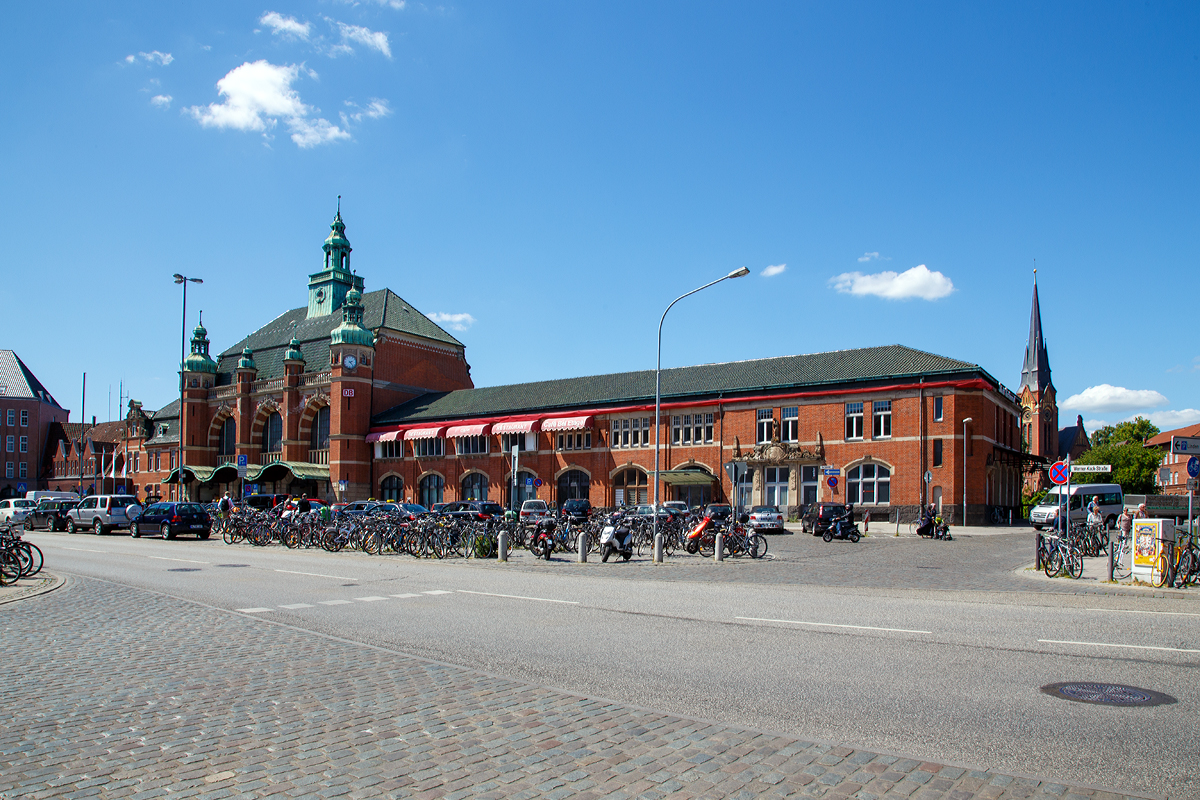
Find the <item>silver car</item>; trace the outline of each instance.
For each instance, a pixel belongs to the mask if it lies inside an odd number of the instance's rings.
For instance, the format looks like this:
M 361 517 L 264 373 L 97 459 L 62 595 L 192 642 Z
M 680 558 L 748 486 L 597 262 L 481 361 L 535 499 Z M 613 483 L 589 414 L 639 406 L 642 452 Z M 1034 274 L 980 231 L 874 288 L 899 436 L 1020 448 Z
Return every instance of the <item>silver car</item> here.
M 751 508 L 749 526 L 757 530 L 773 529 L 784 530 L 784 517 L 777 507 L 761 505 Z

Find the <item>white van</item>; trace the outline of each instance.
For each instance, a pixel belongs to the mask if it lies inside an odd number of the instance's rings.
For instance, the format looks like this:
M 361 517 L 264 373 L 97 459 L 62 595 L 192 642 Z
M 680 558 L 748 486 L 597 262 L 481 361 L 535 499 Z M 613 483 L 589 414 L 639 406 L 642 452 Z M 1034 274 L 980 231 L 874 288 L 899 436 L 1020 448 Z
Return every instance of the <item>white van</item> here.
M 43 498 L 48 498 L 58 500 L 69 500 L 78 501 L 81 497 L 76 493 L 72 492 L 52 491 L 37 490 L 33 491 L 28 491 L 25 496 L 27 500 L 37 501 Z
M 1068 503 L 1069 511 L 1068 519 L 1073 522 L 1085 522 L 1087 518 L 1087 508 L 1093 497 L 1098 498 L 1102 517 L 1106 527 L 1110 529 L 1115 527 L 1116 520 L 1125 505 L 1122 488 L 1117 484 L 1071 484 Z M 1035 529 L 1040 530 L 1053 524 L 1059 513 L 1059 503 L 1066 486 L 1054 486 L 1030 513 L 1030 521 Z

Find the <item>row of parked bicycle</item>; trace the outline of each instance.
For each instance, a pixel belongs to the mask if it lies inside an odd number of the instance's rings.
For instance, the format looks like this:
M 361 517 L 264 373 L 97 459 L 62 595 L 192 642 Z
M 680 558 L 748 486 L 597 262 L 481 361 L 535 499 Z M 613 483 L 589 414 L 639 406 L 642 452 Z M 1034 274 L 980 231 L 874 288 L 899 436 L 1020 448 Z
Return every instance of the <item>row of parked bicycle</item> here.
M 219 533 L 228 545 L 244 541 L 257 546 L 320 547 L 333 553 L 347 548 L 372 554 L 403 553 L 416 557 L 443 558 L 490 558 L 497 557 L 501 532 L 507 535 L 508 548 L 528 548 L 535 556 L 548 559 L 555 553 L 601 552 L 604 561 L 614 556 L 625 560 L 653 552 L 653 519 L 624 510 L 583 520 L 570 517 L 508 520 L 498 517 L 481 519 L 464 516 L 433 515 L 419 516 L 381 509 L 363 514 L 339 514 L 325 522 L 319 513 L 297 514 L 284 518 L 251 509 L 242 509 L 213 521 L 213 533 Z M 663 535 L 663 554 L 668 557 L 679 551 L 713 557 L 719 533 L 724 555 L 762 558 L 768 553 L 767 539 L 746 524 L 746 517 L 721 522 L 694 514 L 660 517 L 657 531 Z
M 1083 559 L 1109 555 L 1109 581 L 1122 581 L 1131 578 L 1134 554 L 1131 534 L 1122 532 L 1115 540 L 1110 540 L 1110 531 L 1104 524 L 1073 522 L 1065 535 L 1043 533 L 1038 536 L 1037 568 L 1044 570 L 1048 577 L 1066 577 L 1077 579 L 1082 576 L 1084 567 Z M 1173 544 L 1165 543 L 1156 557 L 1150 573 L 1150 583 L 1160 587 L 1169 585 L 1179 588 L 1200 583 L 1200 545 L 1194 535 L 1185 535 Z

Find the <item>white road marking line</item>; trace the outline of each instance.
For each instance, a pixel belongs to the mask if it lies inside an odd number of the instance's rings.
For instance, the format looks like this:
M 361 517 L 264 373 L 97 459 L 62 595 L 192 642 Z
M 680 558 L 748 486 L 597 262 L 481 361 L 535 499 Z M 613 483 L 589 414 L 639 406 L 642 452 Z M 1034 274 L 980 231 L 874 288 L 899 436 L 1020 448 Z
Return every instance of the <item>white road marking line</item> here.
M 431 590 L 421 592 L 421 594 L 430 595 L 440 595 L 451 594 L 454 592 L 443 590 Z
M 365 602 L 384 601 L 388 599 L 388 598 L 381 596 L 367 596 L 363 597 L 356 598 L 354 599 L 361 602 Z
M 505 598 L 517 599 L 565 604 L 579 604 L 579 601 L 569 601 L 554 599 L 532 597 L 492 593 L 464 590 L 458 590 L 458 592 L 471 594 Z
M 209 564 L 212 562 L 207 562 L 195 560 L 184 559 L 153 556 L 144 556 L 150 559 L 174 561 L 179 562 L 203 564 Z
M 278 569 L 274 569 L 275 572 L 308 576 L 332 578 L 334 579 L 354 581 L 358 579 L 343 576 L 339 576 L 315 573 L 301 572 Z
M 923 630 L 901 629 L 883 627 L 828 623 L 775 619 L 740 617 L 735 617 L 735 619 L 746 621 L 770 622 L 800 625 L 838 628 L 910 633 L 932 634 L 931 631 Z
M 391 597 L 398 598 L 409 598 L 418 597 L 421 595 L 414 593 L 405 593 L 403 594 L 397 594 L 391 595 Z
M 109 553 L 110 551 L 95 550 L 91 549 L 69 547 L 57 545 L 49 545 L 52 547 L 56 547 L 62 549 L 82 552 L 101 553 Z
M 1088 608 L 1089 611 L 1097 611 L 1121 613 L 1133 613 L 1150 614 L 1166 616 L 1187 616 L 1200 617 L 1200 613 L 1178 612 L 1163 612 L 1140 610 L 1112 609 Z
M 281 604 L 280 608 L 291 610 L 306 608 L 313 608 L 314 606 L 310 604 L 302 603 L 282 605 Z
M 1093 642 L 1058 640 L 1040 640 L 1039 638 L 1038 643 L 1049 643 L 1086 646 L 1105 647 L 1129 649 L 1138 649 L 1162 651 L 1186 653 L 1200 653 L 1200 649 L 1191 649 L 1175 648 L 1159 646 L 1145 646 L 1124 644 Z
M 330 601 L 317 601 L 323 605 L 327 605 L 331 606 L 335 605 L 352 604 L 352 602 L 347 600 L 332 600 Z
M 252 608 L 247 608 L 235 609 L 239 612 L 244 613 L 259 613 L 270 612 L 274 610 L 272 608 L 258 607 Z

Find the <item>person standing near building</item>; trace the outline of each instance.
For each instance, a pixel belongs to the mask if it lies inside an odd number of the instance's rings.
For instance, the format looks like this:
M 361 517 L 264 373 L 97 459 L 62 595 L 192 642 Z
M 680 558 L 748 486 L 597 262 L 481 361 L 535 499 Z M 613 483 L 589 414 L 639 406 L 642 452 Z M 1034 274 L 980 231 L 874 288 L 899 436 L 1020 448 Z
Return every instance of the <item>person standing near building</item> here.
M 1143 518 L 1148 518 L 1148 514 L 1145 502 L 1138 505 L 1134 518 L 1142 519 Z

